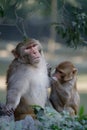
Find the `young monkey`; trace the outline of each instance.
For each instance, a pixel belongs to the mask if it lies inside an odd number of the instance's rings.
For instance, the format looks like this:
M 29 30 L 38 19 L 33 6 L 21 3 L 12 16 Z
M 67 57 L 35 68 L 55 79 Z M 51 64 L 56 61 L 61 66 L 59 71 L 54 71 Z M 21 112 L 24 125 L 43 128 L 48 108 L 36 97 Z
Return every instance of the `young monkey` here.
M 53 107 L 59 112 L 65 111 L 64 110 L 69 112 L 70 115 L 76 115 L 78 111 L 80 101 L 80 97 L 77 90 L 77 84 L 76 86 L 77 79 L 76 81 L 77 75 L 77 70 L 75 66 L 69 61 L 65 61 L 61 63 L 57 66 L 53 75 L 53 77 L 51 81 L 51 89 L 50 100 Z

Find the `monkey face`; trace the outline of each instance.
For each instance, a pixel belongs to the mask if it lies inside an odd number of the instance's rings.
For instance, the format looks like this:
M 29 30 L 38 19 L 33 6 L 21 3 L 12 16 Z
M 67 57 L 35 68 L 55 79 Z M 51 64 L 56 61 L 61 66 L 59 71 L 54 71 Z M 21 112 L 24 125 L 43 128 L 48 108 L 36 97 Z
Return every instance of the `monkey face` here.
M 64 82 L 65 77 L 66 75 L 63 71 L 56 68 L 55 72 L 54 72 L 53 76 L 57 78 L 57 80 L 61 81 L 59 82 Z
M 75 67 L 71 62 L 67 61 L 65 62 L 63 62 L 59 64 L 56 68 L 55 72 L 53 76 L 55 76 L 59 81 L 63 83 L 64 82 L 66 82 L 72 79 L 73 79 L 73 78 L 76 74 L 77 73 L 77 69 Z
M 33 64 L 41 62 L 40 61 L 41 55 L 38 48 L 38 45 L 33 43 L 34 44 L 29 45 L 24 48 L 24 52 L 23 56 L 25 59 L 26 60 L 30 63 Z
M 30 40 L 25 43 L 19 43 L 15 49 L 13 50 L 12 51 L 12 52 L 15 57 L 16 58 L 20 58 L 23 62 L 31 64 L 34 64 L 32 65 L 39 63 L 41 59 L 42 53 L 41 46 L 39 42 L 40 41 L 34 40 L 36 39 L 32 39 Z

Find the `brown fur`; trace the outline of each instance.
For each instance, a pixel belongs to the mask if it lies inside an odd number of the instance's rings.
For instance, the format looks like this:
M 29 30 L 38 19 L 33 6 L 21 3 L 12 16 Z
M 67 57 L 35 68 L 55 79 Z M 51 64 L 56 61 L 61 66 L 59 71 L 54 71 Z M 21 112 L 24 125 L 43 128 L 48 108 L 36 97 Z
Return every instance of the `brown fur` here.
M 77 114 L 79 106 L 80 100 L 80 99 L 77 89 L 77 84 L 76 86 L 77 78 L 76 80 L 77 74 L 76 75 L 77 71 L 76 67 L 71 63 L 72 62 L 67 61 L 65 62 L 63 62 L 59 64 L 56 68 L 55 72 L 54 72 L 53 76 L 56 77 L 56 80 L 54 79 L 51 80 L 51 91 L 50 100 L 54 108 L 59 112 L 61 112 L 65 110 L 69 112 L 71 114 L 69 115 L 73 115 Z

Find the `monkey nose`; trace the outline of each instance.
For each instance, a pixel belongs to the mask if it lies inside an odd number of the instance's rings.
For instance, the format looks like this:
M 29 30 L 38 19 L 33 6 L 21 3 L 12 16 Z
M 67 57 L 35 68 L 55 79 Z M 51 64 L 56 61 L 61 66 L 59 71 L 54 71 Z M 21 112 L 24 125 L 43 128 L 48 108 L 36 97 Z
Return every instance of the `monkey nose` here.
M 38 52 L 33 48 L 32 47 L 32 52 L 34 53 Z
M 33 54 L 37 54 L 39 52 L 37 50 L 33 49 L 32 50 Z

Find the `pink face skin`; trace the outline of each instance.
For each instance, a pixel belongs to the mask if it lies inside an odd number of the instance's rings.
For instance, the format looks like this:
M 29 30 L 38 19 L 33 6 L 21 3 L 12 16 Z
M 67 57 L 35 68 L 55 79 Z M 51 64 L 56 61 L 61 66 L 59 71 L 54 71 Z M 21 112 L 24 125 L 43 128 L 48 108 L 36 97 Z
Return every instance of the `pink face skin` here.
M 53 76 L 60 80 L 62 80 L 63 77 L 63 80 L 65 75 L 62 71 L 58 71 L 54 73 Z
M 30 54 L 28 55 L 32 58 L 29 59 L 33 60 L 30 62 L 34 62 L 38 63 L 40 61 L 41 55 L 38 49 L 38 45 L 36 44 L 32 44 L 28 46 L 24 49 L 25 54 Z
M 58 73 L 55 73 L 52 75 L 58 79 L 60 79 L 61 78 L 60 73 L 56 72 Z

